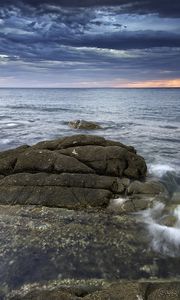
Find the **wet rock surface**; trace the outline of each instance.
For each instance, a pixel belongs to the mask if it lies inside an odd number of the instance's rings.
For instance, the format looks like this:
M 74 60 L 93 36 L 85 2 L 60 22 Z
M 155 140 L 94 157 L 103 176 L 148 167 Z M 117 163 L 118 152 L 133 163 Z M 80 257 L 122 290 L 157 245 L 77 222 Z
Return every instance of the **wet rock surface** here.
M 40 286 L 42 285 L 26 285 L 20 290 L 15 290 L 10 293 L 8 297 L 9 300 L 16 300 L 20 299 L 27 300 L 31 299 L 32 300 L 48 299 L 59 300 L 76 300 L 81 299 L 92 300 L 133 300 L 137 299 L 146 300 L 179 300 L 180 296 L 180 282 L 175 280 L 174 282 L 163 280 L 159 280 L 155 281 L 151 280 L 131 281 L 117 281 L 113 283 L 111 282 L 98 280 L 76 281 L 71 280 L 67 281 L 60 281 L 52 282 L 48 285 Z
M 0 207 L 0 229 L 1 233 L 0 240 L 1 245 L 0 252 L 1 257 L 0 264 L 1 273 L 0 274 L 0 295 L 11 293 L 14 290 L 21 289 L 23 285 L 32 284 L 48 285 L 52 281 L 60 281 L 64 280 L 64 287 L 63 292 L 69 281 L 76 280 L 84 280 L 84 287 L 89 279 L 93 280 L 108 280 L 113 283 L 119 279 L 128 280 L 137 280 L 141 278 L 168 278 L 169 274 L 178 275 L 180 259 L 168 259 L 160 255 L 155 255 L 152 251 L 148 250 L 148 238 L 146 230 L 142 225 L 133 215 L 110 213 L 105 210 L 97 210 L 93 209 L 84 211 L 79 211 L 55 208 L 32 206 L 23 206 L 19 205 L 13 206 L 5 205 Z M 108 291 L 103 291 L 100 299 L 103 299 L 103 295 Z
M 134 181 L 129 185 L 128 190 L 127 189 L 128 194 L 143 194 L 158 195 L 162 193 L 166 193 L 166 192 L 165 188 L 163 184 L 159 182 L 150 181 L 146 182 Z
M 52 141 L 44 141 L 32 146 L 24 146 L 0 153 L 0 258 L 0 299 L 104 299 L 161 299 L 160 295 L 168 291 L 170 299 L 179 299 L 179 283 L 175 283 L 170 291 L 167 281 L 163 287 L 156 282 L 158 278 L 166 278 L 179 275 L 180 257 L 168 258 L 159 253 L 154 253 L 149 246 L 149 238 L 147 230 L 139 216 L 131 214 L 152 207 L 154 199 L 168 194 L 161 183 L 145 181 L 147 168 L 144 159 L 138 155 L 133 147 L 124 145 L 119 142 L 107 140 L 101 137 L 86 135 L 76 135 Z M 163 222 L 171 226 L 172 220 L 166 218 Z M 147 280 L 142 284 L 137 281 L 143 278 Z M 152 286 L 149 280 L 155 280 Z M 119 282 L 120 279 L 127 282 Z

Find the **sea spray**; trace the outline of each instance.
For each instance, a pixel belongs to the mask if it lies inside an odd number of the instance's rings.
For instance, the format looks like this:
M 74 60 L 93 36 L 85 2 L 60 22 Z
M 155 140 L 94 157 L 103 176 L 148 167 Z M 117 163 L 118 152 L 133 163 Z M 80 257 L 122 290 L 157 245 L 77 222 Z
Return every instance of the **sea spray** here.
M 175 208 L 174 213 L 174 215 L 177 219 L 177 221 L 176 225 L 179 229 L 180 227 L 180 205 L 179 205 Z
M 149 164 L 148 167 L 148 174 L 150 178 L 154 177 L 152 178 L 159 180 L 166 188 L 169 194 L 169 196 L 172 196 L 174 192 L 180 191 L 180 175 L 177 166 L 176 166 L 169 164 L 157 163 L 159 164 Z
M 175 171 L 174 167 L 171 166 L 167 164 L 163 164 L 162 162 L 162 164 L 158 163 L 159 164 L 150 164 L 148 168 L 149 169 L 149 173 L 152 175 L 159 177 L 161 177 L 167 173 L 167 172 L 171 172 Z
M 144 222 L 147 226 L 150 235 L 151 245 L 151 246 L 153 250 L 167 256 L 174 257 L 180 256 L 180 204 L 172 213 L 173 216 L 176 217 L 176 221 L 173 227 L 160 224 L 161 219 L 162 221 L 165 206 L 164 204 L 159 202 L 155 204 L 153 208 L 150 208 L 138 214 L 142 216 L 143 223 Z
M 128 200 L 126 198 L 118 197 L 120 198 L 112 199 L 110 202 L 110 206 L 118 207 L 119 206 L 123 205 L 125 202 L 126 201 Z
M 109 211 L 113 211 L 122 213 L 124 210 L 124 205 L 127 200 L 127 198 L 119 197 L 120 198 L 112 199 L 111 199 L 108 207 Z

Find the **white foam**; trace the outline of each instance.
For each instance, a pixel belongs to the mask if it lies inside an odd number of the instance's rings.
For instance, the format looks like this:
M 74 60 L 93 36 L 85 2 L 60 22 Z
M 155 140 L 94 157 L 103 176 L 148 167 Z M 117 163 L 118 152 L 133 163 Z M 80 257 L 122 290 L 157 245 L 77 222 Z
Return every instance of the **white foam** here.
M 18 125 L 17 123 L 7 123 L 6 126 L 12 128 L 10 127 L 14 127 Z
M 175 170 L 172 166 L 165 164 L 151 164 L 149 167 L 149 172 L 154 175 L 160 177 L 161 177 L 167 173 L 169 171 L 175 171 Z
M 110 205 L 113 206 L 117 207 L 118 206 L 122 206 L 123 204 L 127 199 L 123 198 L 116 198 L 118 199 L 113 199 L 110 201 Z
M 176 224 L 172 227 L 167 226 L 159 224 L 158 223 L 158 218 L 163 215 L 162 214 L 163 210 L 165 206 L 163 203 L 157 203 L 154 207 L 143 212 L 142 211 L 141 217 L 142 215 L 143 220 L 147 225 L 148 230 L 150 234 L 151 240 L 151 245 L 154 251 L 167 255 L 172 257 L 180 255 L 180 205 L 175 209 L 173 215 L 176 216 L 177 220 Z
M 169 227 L 164 225 L 160 225 L 156 223 L 153 223 L 149 225 L 149 229 L 152 239 L 151 243 L 153 250 L 167 255 L 173 257 L 179 255 L 180 245 L 180 228 Z
M 174 216 L 177 218 L 177 222 L 176 226 L 180 228 L 180 205 L 179 205 L 175 208 L 174 212 Z
M 140 214 L 145 222 L 145 223 L 149 224 L 153 222 L 160 217 L 165 206 L 163 203 L 159 202 L 157 202 L 153 207 L 138 213 L 139 214 Z
M 10 139 L 1 139 L 1 144 L 8 144 L 12 141 Z

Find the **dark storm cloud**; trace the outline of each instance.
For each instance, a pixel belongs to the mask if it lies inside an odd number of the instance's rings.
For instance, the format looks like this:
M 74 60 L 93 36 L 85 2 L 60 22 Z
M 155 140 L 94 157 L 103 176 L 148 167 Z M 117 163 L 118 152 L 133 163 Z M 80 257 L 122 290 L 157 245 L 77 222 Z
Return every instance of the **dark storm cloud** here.
M 5 35 L 1 33 L 0 36 L 0 53 L 12 54 L 11 52 L 18 54 L 24 57 L 32 57 L 37 55 L 37 49 L 39 49 L 42 54 L 42 58 L 46 59 L 48 55 L 50 55 L 49 59 L 54 59 L 53 55 L 48 52 L 49 47 L 53 54 L 53 50 L 62 46 L 85 47 L 93 47 L 107 49 L 125 50 L 136 49 L 142 49 L 162 47 L 180 47 L 180 34 L 164 32 L 145 31 L 125 32 L 120 32 L 109 34 L 97 34 L 89 35 L 91 34 L 81 35 L 81 34 L 73 36 L 73 30 L 68 28 L 60 28 L 53 26 L 47 31 L 36 31 L 22 34 L 13 33 L 9 33 Z M 61 59 L 60 53 L 56 58 Z M 39 59 L 41 57 L 38 56 L 35 58 Z M 45 52 L 41 50 L 44 48 Z
M 180 76 L 180 60 L 179 56 L 180 48 L 180 7 L 180 1 L 152 0 L 137 1 L 115 0 L 60 1 L 54 0 L 17 0 L 1 0 L 0 15 L 0 81 L 2 76 L 6 78 L 11 74 L 16 74 L 19 78 L 32 77 L 36 74 L 49 74 L 53 81 L 54 74 L 66 76 L 70 78 L 76 77 L 80 79 L 91 77 L 95 78 L 113 78 L 118 77 L 123 73 L 124 78 L 134 78 L 140 76 L 151 78 L 171 78 Z
M 141 14 L 156 13 L 161 16 L 180 17 L 180 1 L 178 0 L 168 1 L 170 0 L 136 0 L 138 1 L 130 0 L 17 0 L 16 2 L 13 0 L 1 0 L 1 7 L 10 5 L 17 6 L 22 8 L 33 7 L 37 9 L 43 9 L 49 11 L 55 10 L 56 8 L 52 6 L 61 7 L 98 7 L 107 6 L 116 7 L 121 6 L 121 10 L 118 12 L 137 13 Z
M 82 46 L 89 47 L 96 47 L 101 48 L 126 50 L 127 49 L 144 49 L 156 47 L 180 47 L 180 34 L 170 34 L 166 32 L 141 31 L 139 32 L 130 32 L 109 34 L 99 35 L 90 36 L 86 35 L 86 36 L 76 40 L 76 39 L 71 40 L 71 45 L 82 47 Z M 65 41 L 67 44 L 69 43 Z

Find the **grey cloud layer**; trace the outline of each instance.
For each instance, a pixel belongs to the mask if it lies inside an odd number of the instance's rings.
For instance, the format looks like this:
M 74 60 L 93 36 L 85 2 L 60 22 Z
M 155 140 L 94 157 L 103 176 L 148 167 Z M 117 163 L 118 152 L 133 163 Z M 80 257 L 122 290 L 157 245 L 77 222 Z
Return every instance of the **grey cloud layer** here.
M 180 8 L 180 2 L 176 0 L 172 2 L 148 0 L 144 1 L 113 1 L 108 0 L 90 1 L 59 1 L 53 0 L 33 1 L 29 0 L 25 1 L 20 0 L 16 2 L 10 0 L 6 1 L 1 0 L 0 17 L 0 62 L 1 76 L 7 76 L 15 73 L 20 76 L 26 74 L 27 78 L 32 75 L 35 70 L 37 74 L 47 72 L 59 75 L 72 73 L 76 71 L 76 78 L 109 78 L 113 79 L 122 76 L 129 78 L 140 77 L 151 79 L 156 77 L 167 78 L 180 77 L 180 60 L 179 56 L 180 48 Z

